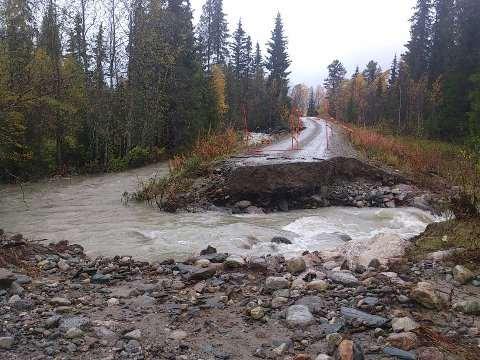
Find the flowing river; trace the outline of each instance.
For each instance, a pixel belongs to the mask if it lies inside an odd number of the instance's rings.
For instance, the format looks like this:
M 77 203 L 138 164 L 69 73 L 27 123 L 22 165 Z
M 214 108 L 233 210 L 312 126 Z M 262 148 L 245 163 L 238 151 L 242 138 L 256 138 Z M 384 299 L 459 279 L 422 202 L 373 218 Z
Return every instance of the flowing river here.
M 166 214 L 153 207 L 142 204 L 131 203 L 125 207 L 120 199 L 124 191 L 135 191 L 140 180 L 156 174 L 160 176 L 168 172 L 168 164 L 158 164 L 124 173 L 95 176 L 83 176 L 24 185 L 23 190 L 18 186 L 0 186 L 0 227 L 7 231 L 21 233 L 32 239 L 65 240 L 83 245 L 89 255 L 128 255 L 151 261 L 172 258 L 181 259 L 197 253 L 208 245 L 212 245 L 220 251 L 238 254 L 251 254 L 282 253 L 286 255 L 297 254 L 305 250 L 332 250 L 345 242 L 345 234 L 356 240 L 368 240 L 380 234 L 394 234 L 406 239 L 420 233 L 436 218 L 418 209 L 374 209 L 330 208 L 263 215 L 232 215 L 220 212 Z M 270 242 L 273 236 L 284 236 L 293 241 L 292 245 L 277 245 Z

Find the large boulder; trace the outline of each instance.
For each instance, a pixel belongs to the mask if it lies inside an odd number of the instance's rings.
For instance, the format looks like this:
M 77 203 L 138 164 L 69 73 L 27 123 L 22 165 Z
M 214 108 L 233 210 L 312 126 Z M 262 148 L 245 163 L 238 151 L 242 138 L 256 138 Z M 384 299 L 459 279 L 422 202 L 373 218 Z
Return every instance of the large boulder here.
M 234 269 L 243 267 L 246 264 L 244 258 L 240 256 L 236 255 L 231 255 L 225 260 L 224 264 L 225 268 L 230 269 Z
M 8 289 L 11 285 L 16 279 L 16 277 L 13 273 L 6 269 L 2 268 L 0 268 L 0 289 Z
M 433 284 L 426 282 L 419 282 L 412 291 L 411 296 L 416 302 L 429 309 L 440 309 L 444 306 L 444 302 L 438 293 Z
M 287 268 L 290 273 L 295 274 L 303 272 L 306 268 L 306 264 L 304 259 L 302 258 L 304 257 L 294 257 L 296 258 L 289 259 L 287 262 Z
M 466 284 L 470 282 L 475 276 L 470 270 L 463 266 L 459 265 L 457 265 L 452 269 L 454 279 L 461 284 Z
M 476 299 L 472 299 L 474 300 L 470 300 L 459 302 L 453 305 L 454 310 L 470 315 L 480 315 L 480 300 Z

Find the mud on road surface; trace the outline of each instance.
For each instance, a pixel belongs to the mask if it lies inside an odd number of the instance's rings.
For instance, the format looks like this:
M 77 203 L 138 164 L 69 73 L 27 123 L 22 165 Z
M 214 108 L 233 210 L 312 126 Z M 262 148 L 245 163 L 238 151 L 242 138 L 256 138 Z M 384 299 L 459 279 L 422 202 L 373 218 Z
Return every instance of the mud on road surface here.
M 267 146 L 258 148 L 248 153 L 237 156 L 232 159 L 233 163 L 237 166 L 245 165 L 247 166 L 293 162 L 308 162 L 324 160 L 334 157 L 355 157 L 356 155 L 352 147 L 344 136 L 343 132 L 334 125 L 329 123 L 323 119 L 311 117 L 303 117 L 302 120 L 304 127 L 299 136 L 298 141 L 292 142 L 292 137 L 286 135 L 279 141 Z

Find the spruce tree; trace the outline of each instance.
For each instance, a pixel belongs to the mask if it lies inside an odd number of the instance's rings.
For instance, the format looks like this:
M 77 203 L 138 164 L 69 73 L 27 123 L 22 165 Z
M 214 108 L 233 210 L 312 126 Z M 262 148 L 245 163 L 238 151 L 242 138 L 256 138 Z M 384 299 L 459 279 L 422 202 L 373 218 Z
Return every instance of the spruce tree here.
M 46 61 L 49 65 L 48 81 L 47 85 L 49 94 L 53 101 L 49 102 L 53 107 L 46 112 L 50 118 L 49 123 L 55 139 L 56 145 L 56 164 L 58 169 L 64 165 L 64 156 L 63 158 L 65 136 L 68 130 L 68 125 L 60 111 L 61 104 L 60 100 L 62 93 L 62 78 L 61 74 L 62 48 L 60 33 L 60 25 L 58 21 L 57 6 L 54 0 L 49 0 L 42 22 L 39 37 L 39 49 L 44 52 L 47 57 Z
M 5 29 L 4 29 L 6 57 L 7 67 L 9 75 L 8 82 L 10 89 L 21 92 L 29 85 L 27 66 L 33 60 L 34 20 L 30 3 L 28 0 L 7 0 L 5 4 Z
M 316 106 L 315 96 L 313 88 L 311 88 L 309 94 L 309 101 L 308 105 L 307 116 L 312 117 L 314 117 L 318 115 L 317 111 Z
M 395 84 L 397 80 L 398 76 L 398 64 L 397 55 L 395 54 L 390 70 L 389 85 L 390 88 L 392 88 Z
M 480 58 L 480 1 L 476 0 L 457 0 L 457 24 L 457 42 L 458 46 L 456 56 L 458 69 L 460 72 L 467 73 L 471 76 L 474 72 L 479 70 Z
M 432 0 L 417 0 L 417 3 L 413 17 L 411 19 L 411 40 L 407 45 L 408 51 L 406 55 L 406 61 L 410 68 L 413 79 L 417 80 L 421 77 L 427 74 L 428 69 L 431 56 L 432 20 Z
M 325 88 L 327 92 L 327 98 L 329 102 L 329 113 L 334 119 L 337 115 L 337 104 L 339 97 L 341 86 L 347 72 L 342 63 L 338 60 L 334 60 L 328 67 L 328 76 L 324 83 Z
M 288 78 L 290 74 L 288 70 L 291 63 L 287 51 L 287 40 L 284 31 L 283 21 L 279 12 L 275 20 L 275 25 L 270 42 L 267 45 L 268 56 L 266 63 L 266 67 L 269 71 L 268 82 L 268 88 L 270 99 L 270 109 L 269 122 L 271 127 L 275 125 L 281 125 L 282 120 L 282 108 L 285 104 L 288 91 Z
M 94 80 L 95 88 L 99 90 L 104 88 L 105 84 L 105 77 L 104 68 L 106 60 L 106 49 L 104 35 L 103 25 L 100 24 L 96 37 L 95 42 L 95 46 L 93 50 L 94 54 L 95 67 L 94 70 Z
M 233 41 L 231 44 L 231 66 L 233 70 L 236 80 L 240 80 L 243 76 L 248 66 L 250 53 L 248 55 L 247 48 L 247 36 L 243 28 L 241 19 L 238 24 L 237 28 L 233 35 Z M 251 41 L 250 46 L 251 48 Z
M 203 6 L 199 24 L 197 30 L 202 55 L 203 63 L 206 69 L 210 71 L 212 65 L 216 64 L 220 64 L 224 65 L 228 56 L 228 40 L 229 36 L 228 31 L 228 27 L 225 14 L 223 10 L 223 0 L 207 0 Z
M 249 119 L 249 125 L 251 129 L 265 129 L 267 126 L 267 117 L 268 115 L 265 104 L 267 103 L 266 94 L 266 90 L 265 73 L 262 55 L 259 43 L 257 41 L 253 63 L 253 70 L 252 68 L 253 77 L 251 89 L 251 107 Z
M 381 71 L 381 70 L 378 65 L 378 63 L 372 60 L 367 64 L 366 68 L 363 72 L 363 74 L 367 81 L 369 85 L 373 83 L 378 76 Z
M 166 122 L 167 150 L 172 152 L 180 149 L 187 144 L 189 140 L 192 140 L 192 131 L 188 131 L 195 129 L 195 111 L 199 104 L 192 103 L 196 89 L 195 78 L 196 74 L 200 69 L 200 65 L 197 61 L 194 43 L 194 33 L 192 21 L 192 11 L 190 7 L 190 3 L 182 0 L 169 0 L 165 16 L 164 32 L 167 34 L 167 45 L 174 57 L 173 69 L 167 82 L 168 110 L 166 116 Z
M 434 0 L 435 12 L 435 18 L 433 26 L 432 44 L 430 64 L 430 78 L 432 81 L 436 79 L 445 72 L 452 63 L 455 48 L 455 0 Z

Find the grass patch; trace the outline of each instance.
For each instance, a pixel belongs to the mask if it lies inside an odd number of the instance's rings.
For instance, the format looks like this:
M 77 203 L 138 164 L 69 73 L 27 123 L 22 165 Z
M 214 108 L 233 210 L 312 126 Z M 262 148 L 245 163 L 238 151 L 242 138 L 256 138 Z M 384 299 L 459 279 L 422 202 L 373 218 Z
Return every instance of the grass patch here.
M 449 143 L 408 137 L 402 137 L 387 135 L 372 129 L 354 127 L 351 136 L 352 142 L 366 157 L 384 165 L 388 165 L 408 174 L 416 181 L 426 187 L 441 191 L 446 189 L 447 185 L 457 186 L 461 189 L 462 197 L 452 200 L 451 209 L 457 217 L 474 217 L 479 215 L 480 203 L 480 155 L 469 151 L 467 147 Z
M 409 257 L 415 259 L 424 258 L 427 254 L 439 251 L 453 249 L 464 249 L 446 259 L 446 260 L 456 264 L 480 264 L 480 219 L 476 219 L 463 219 L 459 220 L 453 219 L 445 222 L 432 224 L 427 227 L 426 231 L 415 239 L 415 245 L 409 251 Z
M 177 155 L 169 161 L 169 166 L 170 170 L 168 176 L 159 178 L 153 178 L 141 183 L 137 192 L 129 196 L 129 198 L 138 201 L 150 203 L 156 203 L 161 209 L 174 212 L 180 204 L 177 204 L 177 195 L 181 193 L 186 193 L 191 189 L 195 179 L 201 176 L 208 175 L 211 170 L 214 163 L 227 158 L 243 148 L 243 143 L 239 134 L 232 129 L 228 129 L 225 131 L 212 133 L 199 137 L 189 153 Z

